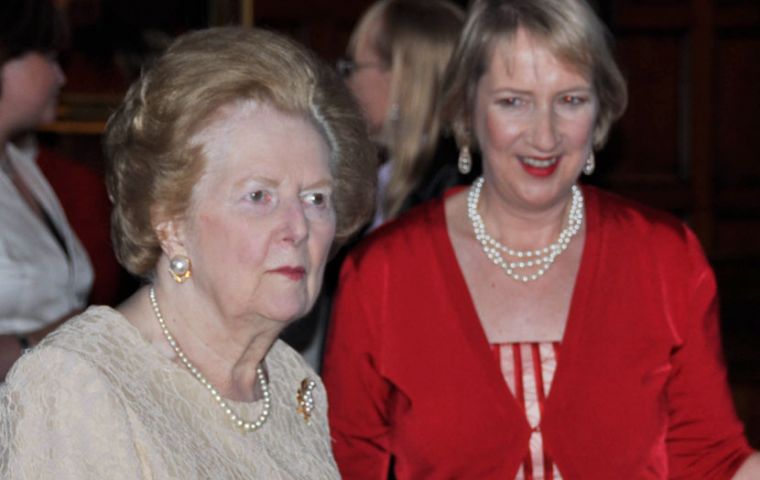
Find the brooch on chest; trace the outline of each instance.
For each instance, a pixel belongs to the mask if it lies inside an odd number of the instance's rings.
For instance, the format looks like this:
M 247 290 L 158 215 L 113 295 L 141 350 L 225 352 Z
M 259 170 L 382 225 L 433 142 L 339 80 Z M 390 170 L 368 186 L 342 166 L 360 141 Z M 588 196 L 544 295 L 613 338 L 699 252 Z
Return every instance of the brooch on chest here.
M 317 385 L 316 382 L 307 377 L 303 379 L 298 390 L 296 395 L 297 405 L 296 412 L 302 415 L 306 424 L 310 424 L 311 420 L 311 416 L 314 408 L 314 403 L 313 392 Z

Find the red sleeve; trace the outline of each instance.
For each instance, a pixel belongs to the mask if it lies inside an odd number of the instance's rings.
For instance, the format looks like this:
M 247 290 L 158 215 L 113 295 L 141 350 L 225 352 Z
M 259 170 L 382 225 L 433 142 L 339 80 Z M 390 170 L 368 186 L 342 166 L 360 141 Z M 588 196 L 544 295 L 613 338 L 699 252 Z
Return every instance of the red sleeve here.
M 390 429 L 387 408 L 390 387 L 380 373 L 378 317 L 381 312 L 382 286 L 375 275 L 357 270 L 353 257 L 349 256 L 343 265 L 339 286 L 334 305 L 323 365 L 322 375 L 329 399 L 329 417 L 333 441 L 334 454 L 343 479 L 386 479 L 390 461 L 389 440 Z
M 687 238 L 694 273 L 688 307 L 687 323 L 682 328 L 682 344 L 672 355 L 673 371 L 667 387 L 669 418 L 667 441 L 671 479 L 729 479 L 751 452 L 743 433 L 743 428 L 736 416 L 727 382 L 725 366 L 722 357 L 716 285 L 713 273 L 702 253 L 698 240 L 687 230 Z

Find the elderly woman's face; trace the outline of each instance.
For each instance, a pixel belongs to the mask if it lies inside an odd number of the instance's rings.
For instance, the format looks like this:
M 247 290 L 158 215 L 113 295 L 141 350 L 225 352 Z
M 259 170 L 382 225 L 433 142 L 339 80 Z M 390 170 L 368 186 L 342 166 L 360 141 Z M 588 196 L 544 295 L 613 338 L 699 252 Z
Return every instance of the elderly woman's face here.
M 503 199 L 527 209 L 544 209 L 563 201 L 570 193 L 570 186 L 576 182 L 586 159 L 592 151 L 592 134 L 597 111 L 597 100 L 589 79 L 575 69 L 557 59 L 550 50 L 521 28 L 513 40 L 497 43 L 491 54 L 487 71 L 480 79 L 477 87 L 473 120 L 475 132 L 483 154 L 485 181 L 496 188 Z
M 329 149 L 323 137 L 308 120 L 281 112 L 267 105 L 249 103 L 223 109 L 222 117 L 198 135 L 207 157 L 206 170 L 194 190 L 184 230 L 184 245 L 192 262 L 194 284 L 215 303 L 225 317 L 246 320 L 252 316 L 287 322 L 307 313 L 318 293 L 329 248 L 334 236 L 336 219 L 332 201 L 332 177 L 329 165 Z

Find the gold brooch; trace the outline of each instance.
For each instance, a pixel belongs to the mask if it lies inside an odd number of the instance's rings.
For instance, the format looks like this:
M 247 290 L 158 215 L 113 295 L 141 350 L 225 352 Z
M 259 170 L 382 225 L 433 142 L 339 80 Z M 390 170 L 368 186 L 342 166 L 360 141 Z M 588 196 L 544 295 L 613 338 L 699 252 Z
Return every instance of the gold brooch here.
M 317 386 L 316 382 L 307 377 L 302 380 L 300 387 L 297 392 L 296 398 L 297 402 L 297 407 L 296 411 L 304 417 L 305 424 L 310 424 L 311 416 L 314 406 L 313 391 Z

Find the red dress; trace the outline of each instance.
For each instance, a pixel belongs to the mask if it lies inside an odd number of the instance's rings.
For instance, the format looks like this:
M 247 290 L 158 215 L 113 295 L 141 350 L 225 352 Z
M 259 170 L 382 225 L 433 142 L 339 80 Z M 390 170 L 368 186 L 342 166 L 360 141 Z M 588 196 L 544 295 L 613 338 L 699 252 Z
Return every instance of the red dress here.
M 586 203 L 586 240 L 556 371 L 540 424 L 545 449 L 565 479 L 730 478 L 751 451 L 733 409 L 720 348 L 716 287 L 713 274 L 693 233 L 669 215 L 639 206 L 611 194 L 584 187 Z M 328 394 L 335 455 L 344 478 L 384 479 L 393 455 L 397 479 L 512 479 L 528 451 L 531 432 L 523 411 L 508 388 L 486 340 L 447 234 L 442 200 L 436 200 L 379 229 L 347 257 L 343 267 L 323 369 Z

